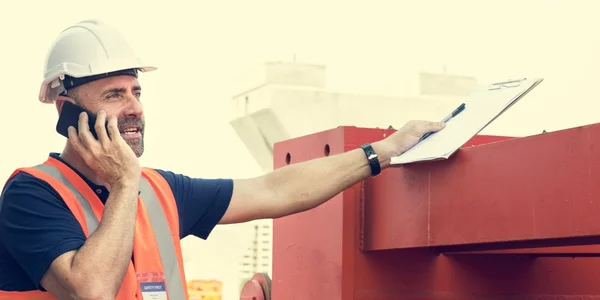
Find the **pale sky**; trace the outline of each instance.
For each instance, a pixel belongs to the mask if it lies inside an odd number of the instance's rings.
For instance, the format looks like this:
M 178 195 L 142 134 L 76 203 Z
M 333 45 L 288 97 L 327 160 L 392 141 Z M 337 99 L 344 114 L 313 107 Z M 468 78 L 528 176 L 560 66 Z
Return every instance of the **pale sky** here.
M 84 19 L 99 18 L 120 29 L 145 62 L 159 67 L 158 71 L 142 75 L 147 126 L 147 149 L 142 161 L 144 165 L 202 177 L 244 177 L 258 175 L 260 170 L 229 124 L 230 113 L 228 105 L 233 92 L 232 77 L 267 60 L 293 60 L 327 65 L 327 88 L 350 92 L 405 95 L 414 92 L 405 79 L 413 77 L 420 71 L 438 71 L 474 76 L 480 81 L 528 76 L 545 78 L 544 84 L 493 125 L 497 133 L 519 132 L 519 127 L 554 130 L 598 122 L 600 65 L 599 2 L 592 0 L 527 0 L 489 1 L 475 0 L 399 1 L 247 0 L 195 1 L 106 1 L 13 1 L 0 10 L 1 65 L 0 81 L 4 89 L 5 109 L 0 111 L 0 126 L 5 144 L 0 163 L 0 174 L 6 178 L 17 167 L 34 165 L 44 161 L 49 151 L 61 151 L 65 141 L 54 129 L 57 114 L 54 106 L 40 104 L 37 99 L 47 48 L 62 29 Z M 228 283 L 237 276 L 237 262 L 246 244 L 236 239 L 247 235 L 243 226 L 224 226 L 215 231 L 209 240 L 191 248 L 200 258 L 193 273 L 199 277 L 220 277 Z M 237 283 L 233 282 L 225 299 L 237 299 L 230 289 L 237 290 Z

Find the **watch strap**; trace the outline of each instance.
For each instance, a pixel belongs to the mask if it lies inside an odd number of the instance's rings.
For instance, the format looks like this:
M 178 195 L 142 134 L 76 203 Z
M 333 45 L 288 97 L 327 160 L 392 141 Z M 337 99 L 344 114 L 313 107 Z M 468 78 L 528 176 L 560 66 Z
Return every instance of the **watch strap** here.
M 374 177 L 380 174 L 381 172 L 381 165 L 380 165 L 378 156 L 375 152 L 372 146 L 368 143 L 360 146 L 361 150 L 362 148 L 368 160 L 369 165 L 371 170 L 371 176 Z

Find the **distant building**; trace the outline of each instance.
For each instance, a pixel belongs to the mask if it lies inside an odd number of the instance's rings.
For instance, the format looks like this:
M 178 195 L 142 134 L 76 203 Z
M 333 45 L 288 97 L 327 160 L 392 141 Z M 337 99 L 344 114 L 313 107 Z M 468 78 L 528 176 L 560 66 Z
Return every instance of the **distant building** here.
M 266 62 L 241 74 L 235 78 L 231 102 L 231 125 L 263 171 L 268 173 L 273 168 L 273 145 L 278 142 L 345 125 L 374 128 L 388 128 L 391 124 L 395 128 L 399 128 L 407 121 L 413 119 L 438 120 L 443 118 L 459 104 L 464 101 L 477 85 L 475 77 L 441 73 L 421 72 L 410 77 L 411 92 L 404 96 L 398 95 L 380 95 L 358 94 L 328 89 L 326 85 L 326 67 L 322 65 L 284 62 Z
M 271 277 L 272 263 L 272 221 L 268 220 L 258 220 L 253 225 L 253 235 L 251 244 L 242 258 L 240 269 L 240 276 L 243 283 L 257 273 L 267 273 Z

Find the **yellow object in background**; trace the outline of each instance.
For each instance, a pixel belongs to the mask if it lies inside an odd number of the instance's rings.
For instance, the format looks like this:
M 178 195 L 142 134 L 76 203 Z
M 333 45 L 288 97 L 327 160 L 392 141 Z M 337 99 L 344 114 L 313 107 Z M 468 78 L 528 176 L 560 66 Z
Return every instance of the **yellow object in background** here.
M 191 300 L 222 300 L 222 282 L 215 280 L 191 280 L 187 282 L 189 298 Z

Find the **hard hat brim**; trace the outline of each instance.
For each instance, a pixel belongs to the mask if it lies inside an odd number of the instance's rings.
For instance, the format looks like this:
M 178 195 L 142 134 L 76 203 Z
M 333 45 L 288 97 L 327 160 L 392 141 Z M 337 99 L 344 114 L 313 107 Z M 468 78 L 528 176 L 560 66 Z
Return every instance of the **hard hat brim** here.
M 53 103 L 64 90 L 62 82 L 66 76 L 77 78 L 87 77 L 100 75 L 128 69 L 134 69 L 144 73 L 154 71 L 158 69 L 157 67 L 149 65 L 143 65 L 129 66 L 123 65 L 122 67 L 106 68 L 103 70 L 96 67 L 96 72 L 90 72 L 90 68 L 83 68 L 79 65 L 67 64 L 63 64 L 46 72 L 45 77 L 46 78 L 42 83 L 40 88 L 39 97 L 40 102 L 45 103 Z

